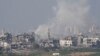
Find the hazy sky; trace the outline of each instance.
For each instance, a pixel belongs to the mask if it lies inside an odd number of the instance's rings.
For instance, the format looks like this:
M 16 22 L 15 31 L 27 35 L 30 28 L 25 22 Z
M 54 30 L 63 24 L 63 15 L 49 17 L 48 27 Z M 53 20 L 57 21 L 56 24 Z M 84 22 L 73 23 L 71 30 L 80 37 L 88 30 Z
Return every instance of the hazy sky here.
M 7 31 L 12 32 L 24 32 L 29 31 L 33 29 L 38 27 L 40 24 L 44 24 L 45 23 L 49 20 L 55 16 L 54 10 L 54 6 L 56 6 L 56 0 L 0 0 L 0 30 L 4 29 L 3 28 Z M 90 12 L 90 17 L 94 18 L 98 18 L 98 21 L 100 21 L 100 13 L 99 9 L 100 11 L 100 5 L 99 7 L 100 3 L 100 0 L 90 0 L 89 3 L 91 7 Z

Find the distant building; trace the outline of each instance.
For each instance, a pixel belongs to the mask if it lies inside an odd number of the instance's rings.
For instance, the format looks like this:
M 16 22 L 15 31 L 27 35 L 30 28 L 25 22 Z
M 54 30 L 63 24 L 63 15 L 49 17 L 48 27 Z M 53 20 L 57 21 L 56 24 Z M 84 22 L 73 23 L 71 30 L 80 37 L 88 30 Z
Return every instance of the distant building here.
M 7 48 L 11 47 L 10 46 L 7 42 L 4 42 L 0 41 L 0 47 Z
M 72 46 L 72 42 L 71 37 L 67 37 L 67 38 L 59 40 L 60 46 L 60 47 L 64 48 L 65 47 L 71 47 Z
M 99 38 L 83 38 L 83 46 L 86 47 L 92 47 L 93 45 L 97 45 L 97 40 L 98 42 Z
M 80 47 L 83 45 L 83 38 L 86 36 L 82 35 L 78 35 L 77 38 L 77 46 Z
M 17 47 L 15 46 L 17 46 L 22 49 L 27 48 L 31 49 L 33 46 L 34 41 L 35 43 L 35 35 L 32 31 L 32 33 L 26 33 L 18 35 L 13 37 L 12 41 L 14 41 L 12 43 L 12 47 L 15 48 Z
M 0 47 L 5 48 L 3 49 L 7 49 L 11 47 L 12 39 L 12 34 L 7 32 L 2 31 L 2 33 L 0 35 Z
M 40 48 L 46 50 L 44 51 L 49 51 L 56 50 L 60 48 L 59 40 L 57 39 L 48 39 L 44 40 L 41 40 L 39 44 L 38 42 Z

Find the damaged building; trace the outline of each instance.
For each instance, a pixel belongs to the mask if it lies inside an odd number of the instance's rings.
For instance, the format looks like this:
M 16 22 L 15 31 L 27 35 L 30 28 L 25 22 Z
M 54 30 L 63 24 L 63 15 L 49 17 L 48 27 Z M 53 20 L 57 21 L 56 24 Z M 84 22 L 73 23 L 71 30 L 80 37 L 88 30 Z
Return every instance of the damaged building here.
M 59 49 L 59 40 L 51 39 L 53 40 L 47 39 L 49 40 L 42 40 L 39 44 L 40 48 L 47 50 L 54 50 Z
M 18 35 L 13 38 L 13 41 L 11 46 L 13 47 L 11 48 L 19 48 L 23 49 L 26 48 L 30 48 L 28 49 L 32 48 L 33 44 L 35 40 L 35 34 L 34 33 L 28 34 L 29 33 L 26 33 Z
M 72 45 L 72 40 L 70 36 L 67 37 L 63 39 L 60 39 L 59 41 L 61 49 L 62 48 L 71 47 Z

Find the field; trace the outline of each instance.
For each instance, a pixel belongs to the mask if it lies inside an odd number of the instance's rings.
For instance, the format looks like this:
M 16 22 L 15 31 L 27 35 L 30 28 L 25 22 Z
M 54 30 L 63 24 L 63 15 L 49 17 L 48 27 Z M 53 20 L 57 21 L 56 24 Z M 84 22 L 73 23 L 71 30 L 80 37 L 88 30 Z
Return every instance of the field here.
M 20 54 L 19 53 L 10 53 L 10 54 L 7 54 L 5 53 L 5 54 L 3 54 L 1 53 L 1 56 L 53 56 L 52 54 L 54 53 L 60 53 L 60 55 L 59 56 L 100 56 L 100 49 L 95 49 L 95 48 L 78 48 L 78 49 L 75 49 L 75 48 L 65 48 L 65 49 L 57 50 L 57 51 L 49 51 L 49 52 L 48 51 L 42 51 L 42 50 L 33 51 L 35 50 L 31 51 L 31 53 L 27 53 L 27 51 L 26 50 L 24 50 L 24 53 L 21 54 L 21 53 Z M 26 51 L 26 52 L 25 52 Z

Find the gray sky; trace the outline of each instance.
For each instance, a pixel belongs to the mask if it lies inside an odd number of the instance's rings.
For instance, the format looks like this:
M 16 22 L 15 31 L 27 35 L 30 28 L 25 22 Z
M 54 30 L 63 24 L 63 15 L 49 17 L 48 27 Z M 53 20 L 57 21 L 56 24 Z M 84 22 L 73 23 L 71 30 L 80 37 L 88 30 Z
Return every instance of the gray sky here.
M 92 0 L 91 3 L 91 11 L 90 9 L 91 14 L 90 12 L 91 17 L 99 19 L 97 20 L 96 21 L 100 22 L 100 0 Z M 99 25 L 100 27 L 100 23 L 98 23 Z
M 56 6 L 56 0 L 0 0 L 0 29 L 1 31 L 4 27 L 4 29 L 10 32 L 25 32 L 29 30 L 37 27 L 41 24 L 43 24 L 49 20 L 49 19 L 54 17 L 55 15 L 53 9 L 54 6 Z M 100 11 L 100 5 L 99 7 L 100 3 L 100 0 L 90 0 L 90 2 L 89 2 L 91 6 L 90 13 L 90 17 L 97 18 L 98 18 L 98 21 L 100 21 L 100 13 L 99 9 Z

